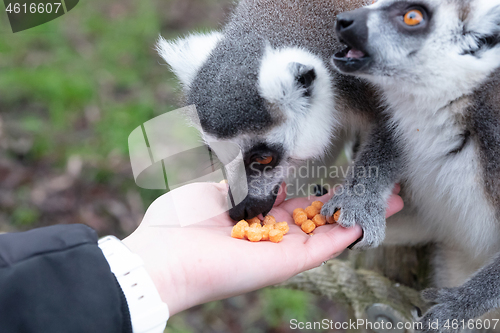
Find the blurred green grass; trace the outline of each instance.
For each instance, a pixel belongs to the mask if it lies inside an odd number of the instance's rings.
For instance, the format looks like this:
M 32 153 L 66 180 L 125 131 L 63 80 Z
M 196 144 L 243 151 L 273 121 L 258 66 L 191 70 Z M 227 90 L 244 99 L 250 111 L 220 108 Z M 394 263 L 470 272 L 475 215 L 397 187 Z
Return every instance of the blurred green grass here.
M 86 165 L 82 177 L 86 182 L 107 185 L 117 182 L 116 175 L 121 173 L 126 183 L 125 187 L 134 189 L 129 165 L 127 139 L 132 130 L 146 121 L 177 107 L 177 82 L 153 50 L 155 41 L 161 31 L 168 38 L 185 33 L 192 28 L 199 29 L 208 22 L 186 22 L 162 31 L 162 25 L 169 26 L 171 9 L 183 5 L 178 1 L 94 1 L 81 1 L 74 10 L 60 18 L 29 30 L 12 34 L 3 11 L 0 20 L 0 113 L 4 135 L 11 142 L 23 140 L 27 145 L 7 145 L 1 154 L 22 159 L 24 165 L 31 166 L 42 163 L 48 165 L 55 173 L 62 172 L 71 156 L 78 156 Z M 39 215 L 34 207 L 26 200 L 22 200 L 22 204 L 9 210 L 8 223 L 17 228 L 34 226 Z M 140 191 L 145 207 L 160 195 L 161 191 Z M 214 21 L 212 28 L 218 24 Z
M 64 162 L 71 154 L 80 154 L 86 158 L 98 160 L 113 151 L 123 156 L 127 155 L 127 137 L 134 128 L 155 116 L 175 108 L 175 101 L 171 97 L 175 91 L 175 82 L 166 67 L 159 66 L 160 60 L 153 52 L 153 45 L 160 31 L 160 17 L 157 7 L 159 2 L 149 1 L 116 3 L 95 1 L 82 1 L 75 10 L 59 19 L 29 30 L 15 34 L 3 33 L 0 42 L 1 57 L 0 62 L 0 103 L 2 112 L 18 121 L 20 129 L 28 133 L 34 138 L 35 146 L 25 155 L 33 159 L 49 157 L 57 163 Z
M 219 28 L 233 1 L 197 0 L 98 1 L 88 0 L 79 3 L 71 12 L 56 20 L 26 31 L 11 34 L 4 11 L 0 19 L 0 159 L 11 168 L 5 177 L 10 177 L 14 169 L 21 168 L 29 174 L 11 187 L 1 184 L 0 209 L 4 230 L 22 230 L 52 223 L 81 223 L 79 210 L 83 200 L 79 197 L 60 220 L 57 214 L 42 209 L 33 198 L 36 187 L 48 178 L 65 173 L 72 158 L 77 155 L 84 165 L 78 181 L 61 196 L 71 197 L 69 190 L 77 192 L 90 186 L 87 200 L 99 200 L 96 195 L 105 192 L 104 197 L 126 202 L 124 193 L 139 193 L 145 208 L 163 192 L 140 190 L 134 184 L 128 157 L 127 138 L 132 131 L 146 121 L 178 107 L 179 91 L 178 83 L 152 48 L 160 32 L 165 38 L 173 38 L 191 31 Z M 248 296 L 207 304 L 172 317 L 166 332 L 287 332 L 289 319 L 313 320 L 328 314 L 317 306 L 319 300 L 316 296 L 296 291 L 276 289 L 267 289 Z M 130 231 L 113 225 L 114 221 L 97 206 L 89 218 L 98 217 L 109 227 L 97 230 L 102 233 L 112 232 L 122 236 Z M 61 199 L 54 206 L 60 205 Z

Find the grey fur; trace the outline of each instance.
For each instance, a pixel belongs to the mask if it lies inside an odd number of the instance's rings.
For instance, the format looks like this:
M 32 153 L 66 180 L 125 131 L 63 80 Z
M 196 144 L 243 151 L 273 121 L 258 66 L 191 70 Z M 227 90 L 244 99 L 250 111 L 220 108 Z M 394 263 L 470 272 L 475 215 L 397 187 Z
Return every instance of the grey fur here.
M 461 321 L 463 320 L 467 323 L 472 319 L 478 318 L 492 310 L 500 307 L 500 290 L 499 286 L 500 278 L 500 254 L 490 262 L 473 275 L 469 280 L 459 287 L 438 289 L 434 288 L 425 290 L 422 294 L 423 298 L 432 303 L 437 303 L 423 317 L 419 319 L 423 326 L 422 332 L 436 332 L 435 327 L 430 327 L 432 323 L 439 323 L 439 331 L 446 332 L 459 332 L 462 327 Z M 452 324 L 455 319 L 458 324 L 454 330 Z M 447 322 L 450 327 L 444 327 Z
M 468 111 L 467 126 L 472 133 L 480 154 L 484 184 L 485 189 L 492 204 L 497 210 L 497 215 L 500 222 L 500 70 L 494 73 L 489 80 L 474 93 L 474 100 Z
M 196 105 L 202 128 L 208 133 L 214 134 L 219 138 L 231 138 L 246 131 L 261 132 L 275 125 L 278 120 L 266 108 L 265 102 L 258 92 L 257 80 L 260 62 L 264 52 L 265 41 L 261 38 L 240 32 L 240 36 L 234 36 L 230 31 L 226 31 L 225 37 L 217 46 L 192 83 L 187 95 L 187 103 Z
M 353 227 L 356 223 L 363 228 L 363 238 L 352 248 L 359 249 L 364 249 L 376 247 L 384 241 L 385 235 L 385 226 L 387 202 L 395 183 L 399 180 L 402 163 L 400 149 L 395 142 L 394 131 L 385 117 L 380 119 L 373 127 L 368 139 L 361 147 L 354 163 L 357 166 L 362 166 L 364 170 L 371 170 L 372 167 L 376 167 L 376 175 L 365 173 L 360 177 L 359 173 L 350 173 L 346 180 L 343 188 L 328 202 L 323 207 L 321 213 L 326 216 L 330 216 L 340 209 L 341 213 L 338 223 L 345 227 Z
M 442 323 L 449 319 L 466 320 L 474 319 L 500 307 L 500 252 L 492 261 L 483 267 L 461 286 L 452 288 L 430 289 L 423 292 L 423 297 L 429 301 L 437 304 L 430 309 L 420 320 L 424 325 L 424 332 L 434 332 L 428 324 L 437 320 Z M 500 96 L 500 70 L 497 70 L 486 83 L 479 87 L 474 93 L 474 99 L 467 112 L 467 122 L 466 127 L 470 130 L 474 141 L 477 146 L 481 161 L 483 185 L 488 197 L 496 211 L 498 223 L 500 223 Z M 445 330 L 441 328 L 445 332 L 457 332 L 460 330 Z

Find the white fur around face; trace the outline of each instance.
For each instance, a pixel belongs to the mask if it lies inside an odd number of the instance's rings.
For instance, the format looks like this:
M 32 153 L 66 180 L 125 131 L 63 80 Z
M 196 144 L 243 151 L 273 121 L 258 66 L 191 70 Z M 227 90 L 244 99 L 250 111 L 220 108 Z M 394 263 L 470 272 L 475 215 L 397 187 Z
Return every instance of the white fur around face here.
M 292 159 L 305 159 L 322 157 L 330 144 L 334 127 L 337 123 L 339 118 L 335 110 L 333 88 L 329 73 L 320 58 L 307 51 L 297 48 L 273 49 L 268 46 L 261 64 L 258 83 L 261 95 L 272 107 L 278 109 L 284 119 L 282 123 L 266 134 L 267 142 L 283 144 Z M 307 66 L 313 67 L 316 73 L 316 78 L 312 86 L 310 97 L 304 96 L 304 90 L 298 86 L 291 64 L 297 63 Z
M 218 43 L 224 36 L 218 32 L 213 32 L 208 34 L 193 34 L 185 38 L 172 41 L 166 41 L 163 37 L 159 37 L 156 45 L 156 49 L 159 54 L 167 63 L 178 78 L 186 90 L 188 90 L 197 73 L 208 58 Z

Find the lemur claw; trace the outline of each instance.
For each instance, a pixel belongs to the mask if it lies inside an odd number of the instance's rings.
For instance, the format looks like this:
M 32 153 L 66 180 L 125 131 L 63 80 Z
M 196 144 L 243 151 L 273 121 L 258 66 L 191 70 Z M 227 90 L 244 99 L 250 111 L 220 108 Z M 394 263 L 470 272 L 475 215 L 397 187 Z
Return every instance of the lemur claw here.
M 460 332 L 462 329 L 467 328 L 467 320 L 474 317 L 467 313 L 467 307 L 460 300 L 464 293 L 458 288 L 443 288 L 441 289 L 431 288 L 423 291 L 422 296 L 427 302 L 437 303 L 428 310 L 419 320 L 422 325 L 422 329 L 418 332 L 431 333 L 451 333 Z
M 338 222 L 342 227 L 347 228 L 354 227 L 357 223 L 363 230 L 363 236 L 361 240 L 354 245 L 353 249 L 365 249 L 377 247 L 382 243 L 385 237 L 385 203 L 379 195 L 372 196 L 364 194 L 362 195 L 350 194 L 345 192 L 337 194 L 324 205 L 321 211 L 322 215 L 328 216 L 332 216 L 337 210 L 341 209 L 340 217 Z

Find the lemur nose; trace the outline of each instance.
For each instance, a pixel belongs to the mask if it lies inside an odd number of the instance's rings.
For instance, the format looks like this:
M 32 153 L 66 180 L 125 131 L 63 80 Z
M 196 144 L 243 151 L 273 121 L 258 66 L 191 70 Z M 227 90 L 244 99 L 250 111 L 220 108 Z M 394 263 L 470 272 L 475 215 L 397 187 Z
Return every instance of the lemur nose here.
M 340 31 L 345 30 L 354 24 L 354 20 L 350 15 L 343 13 L 345 14 L 342 14 L 338 15 L 338 19 L 337 24 L 338 28 L 336 28 Z
M 335 28 L 338 36 L 342 42 L 347 44 L 351 47 L 360 50 L 365 49 L 368 36 L 368 30 L 367 21 L 370 10 L 366 8 L 361 8 L 356 10 L 339 14 L 337 18 L 337 23 Z

